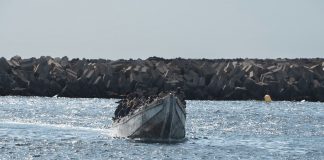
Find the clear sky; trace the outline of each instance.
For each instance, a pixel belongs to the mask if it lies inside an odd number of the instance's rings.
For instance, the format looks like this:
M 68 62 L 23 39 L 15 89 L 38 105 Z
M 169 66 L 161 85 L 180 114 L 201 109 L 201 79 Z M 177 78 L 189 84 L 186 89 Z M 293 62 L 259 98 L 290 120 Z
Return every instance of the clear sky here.
M 324 57 L 324 0 L 319 0 L 0 0 L 0 55 L 7 58 L 20 54 L 23 58 L 36 57 L 46 55 L 57 57 L 67 56 L 71 58 L 75 58 L 134 59 L 140 58 L 145 59 L 152 56 L 171 58 L 179 57 L 190 58 L 305 58 Z

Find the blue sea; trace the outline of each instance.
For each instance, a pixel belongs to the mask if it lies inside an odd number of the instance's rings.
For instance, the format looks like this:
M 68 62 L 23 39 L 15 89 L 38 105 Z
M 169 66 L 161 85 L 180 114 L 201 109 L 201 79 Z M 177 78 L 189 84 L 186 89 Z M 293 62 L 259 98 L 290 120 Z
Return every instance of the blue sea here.
M 171 144 L 149 143 L 136 142 L 123 138 L 118 138 L 111 126 L 113 113 L 115 108 L 117 99 L 95 99 L 55 98 L 33 97 L 22 97 L 6 96 L 0 98 L 0 159 L 108 159 L 277 159 L 324 159 L 324 104 L 316 102 L 297 102 L 275 101 L 271 103 L 267 103 L 260 101 L 187 101 L 186 142 Z

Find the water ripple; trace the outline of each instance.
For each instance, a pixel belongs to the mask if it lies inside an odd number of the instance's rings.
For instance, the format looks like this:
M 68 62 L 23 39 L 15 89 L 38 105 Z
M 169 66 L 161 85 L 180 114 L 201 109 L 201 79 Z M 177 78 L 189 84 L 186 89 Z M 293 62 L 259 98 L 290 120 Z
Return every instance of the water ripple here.
M 176 144 L 139 143 L 115 137 L 115 132 L 110 127 L 112 122 L 111 120 L 117 99 L 89 99 L 59 98 L 25 97 L 6 96 L 0 98 L 0 159 L 324 159 L 324 103 L 304 102 L 280 102 L 266 103 L 259 101 L 187 101 L 187 142 Z

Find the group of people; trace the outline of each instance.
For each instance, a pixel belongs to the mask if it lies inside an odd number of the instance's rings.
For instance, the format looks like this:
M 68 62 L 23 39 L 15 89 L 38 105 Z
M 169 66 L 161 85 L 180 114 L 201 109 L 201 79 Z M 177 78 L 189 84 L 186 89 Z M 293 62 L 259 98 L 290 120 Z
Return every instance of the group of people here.
M 137 93 L 132 93 L 128 94 L 125 98 L 117 102 L 118 104 L 118 105 L 114 113 L 113 121 L 114 119 L 114 121 L 126 116 L 133 111 L 146 104 L 150 104 L 151 103 L 155 100 L 159 99 L 165 96 L 166 96 L 167 93 L 162 91 L 157 95 L 149 95 L 149 96 Z M 176 93 L 178 98 L 182 101 L 181 102 L 185 104 L 184 95 L 184 93 L 179 90 L 181 89 L 177 89 Z

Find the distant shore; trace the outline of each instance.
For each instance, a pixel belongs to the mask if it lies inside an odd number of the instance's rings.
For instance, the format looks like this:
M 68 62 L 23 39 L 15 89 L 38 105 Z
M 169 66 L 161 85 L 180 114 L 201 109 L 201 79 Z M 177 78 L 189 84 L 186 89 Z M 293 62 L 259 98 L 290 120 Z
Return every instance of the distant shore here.
M 183 59 L 179 58 L 175 59 L 165 59 L 156 57 L 152 57 L 145 60 L 139 59 L 135 60 L 75 59 L 46 57 L 23 59 L 19 56 L 15 56 L 10 59 L 0 58 L 0 95 L 46 96 L 75 97 L 120 98 L 129 93 L 136 92 L 142 92 L 146 94 L 156 94 L 162 91 L 174 90 L 178 87 L 182 87 L 187 99 L 204 100 L 262 100 L 265 94 L 270 94 L 273 100 L 279 100 L 298 101 L 302 100 L 311 101 L 320 101 L 324 102 L 324 59 L 320 58 L 308 59 Z

